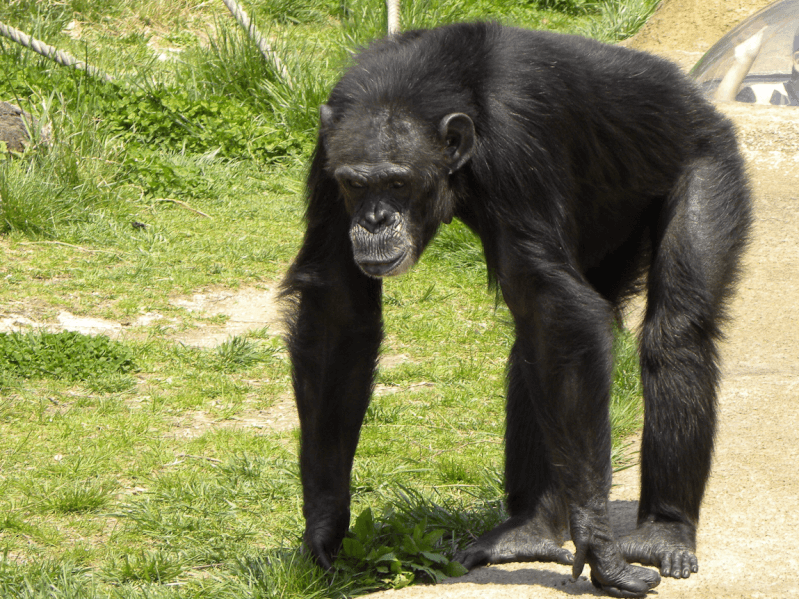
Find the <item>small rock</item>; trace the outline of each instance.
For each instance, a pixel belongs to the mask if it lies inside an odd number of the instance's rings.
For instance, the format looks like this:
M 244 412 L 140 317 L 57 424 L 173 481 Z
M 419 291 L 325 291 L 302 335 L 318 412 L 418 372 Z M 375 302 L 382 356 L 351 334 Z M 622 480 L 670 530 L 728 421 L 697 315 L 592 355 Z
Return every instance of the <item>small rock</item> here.
M 30 141 L 29 130 L 36 130 L 38 127 L 38 120 L 30 114 L 17 106 L 7 102 L 0 102 L 0 142 L 5 142 L 7 151 L 16 152 L 22 152 L 26 146 Z

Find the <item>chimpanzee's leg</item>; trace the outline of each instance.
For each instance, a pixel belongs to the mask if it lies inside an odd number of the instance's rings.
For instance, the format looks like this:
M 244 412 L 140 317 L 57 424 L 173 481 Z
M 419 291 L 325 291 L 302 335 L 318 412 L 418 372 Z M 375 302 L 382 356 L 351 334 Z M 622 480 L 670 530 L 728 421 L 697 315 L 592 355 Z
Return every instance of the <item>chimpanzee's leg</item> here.
M 283 294 L 292 304 L 287 318 L 289 331 L 287 341 L 293 369 L 293 383 L 301 427 L 300 464 L 306 524 L 304 539 L 313 556 L 322 567 L 330 568 L 349 525 L 350 511 L 350 475 L 363 418 L 371 395 L 378 352 L 382 337 L 381 282 L 362 273 L 354 263 L 349 232 L 350 219 L 338 198 L 337 184 L 324 175 L 324 152 L 317 150 L 309 178 L 310 199 L 307 214 L 308 226 L 302 247 L 283 283 Z
M 568 512 L 569 529 L 576 548 L 573 564 L 573 576 L 579 576 L 586 562 L 590 564 L 593 582 L 614 596 L 641 597 L 660 582 L 657 572 L 628 565 L 620 552 L 609 523 L 607 505 L 611 474 L 609 405 L 612 361 L 612 310 L 610 304 L 597 293 L 570 262 L 570 257 L 559 244 L 517 233 L 509 233 L 505 246 L 512 249 L 502 256 L 498 277 L 503 295 L 516 323 L 516 342 L 513 353 L 511 382 L 522 381 L 528 392 L 533 415 L 526 420 L 529 433 L 540 433 L 540 442 L 525 442 L 529 450 L 547 448 L 537 459 L 530 460 L 528 477 L 543 475 L 542 480 L 530 484 L 541 500 L 554 497 L 555 488 L 561 492 Z M 544 541 L 557 547 L 551 524 Z M 523 505 L 532 498 L 522 490 L 517 497 Z M 508 447 L 509 457 L 515 449 Z
M 732 289 L 749 224 L 749 199 L 742 173 L 735 163 L 707 159 L 698 161 L 688 170 L 663 208 L 648 283 L 648 304 L 641 337 L 641 361 L 645 406 L 645 420 L 641 453 L 641 494 L 637 529 L 619 542 L 625 559 L 659 567 L 663 575 L 682 579 L 697 571 L 696 535 L 700 506 L 710 470 L 716 422 L 716 396 L 719 376 L 716 345 L 725 302 Z
M 518 353 L 515 346 L 509 359 L 505 447 L 505 482 L 510 519 L 484 535 L 454 558 L 468 569 L 487 563 L 534 561 L 553 561 L 567 565 L 572 563 L 573 555 L 561 546 L 568 537 L 568 516 L 565 503 L 549 462 L 549 456 L 536 420 L 532 394 L 528 389 L 520 369 Z

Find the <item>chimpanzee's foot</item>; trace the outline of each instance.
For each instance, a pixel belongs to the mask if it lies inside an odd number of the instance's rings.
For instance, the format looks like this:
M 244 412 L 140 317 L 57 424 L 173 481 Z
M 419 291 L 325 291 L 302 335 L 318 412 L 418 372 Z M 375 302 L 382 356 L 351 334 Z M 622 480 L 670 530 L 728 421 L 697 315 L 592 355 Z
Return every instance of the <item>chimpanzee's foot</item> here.
M 695 527 L 679 522 L 658 522 L 651 518 L 638 525 L 637 529 L 619 540 L 619 546 L 623 556 L 629 562 L 636 562 L 657 567 L 663 576 L 677 578 L 688 578 L 690 574 L 698 572 L 698 561 L 695 554 Z
M 592 566 L 591 573 L 592 585 L 613 597 L 630 598 L 645 597 L 651 589 L 655 588 L 660 582 L 661 578 L 657 571 L 647 568 L 625 564 L 623 566 L 609 569 L 605 571 L 601 570 L 598 565 Z
M 498 563 L 540 561 L 555 562 L 565 565 L 571 565 L 573 561 L 572 553 L 561 547 L 565 539 L 564 534 L 557 534 L 551 527 L 535 518 L 516 516 L 511 518 L 482 536 L 464 550 L 457 553 L 453 559 L 469 569 L 489 563 Z
M 591 567 L 591 581 L 595 587 L 613 597 L 645 597 L 647 593 L 660 584 L 660 575 L 657 571 L 627 564 L 627 568 L 603 572 L 597 568 L 597 572 Z
M 572 575 L 576 580 L 580 575 L 586 563 L 590 563 L 592 584 L 613 597 L 632 598 L 644 597 L 660 583 L 661 578 L 657 571 L 627 563 L 620 551 L 606 517 L 603 516 L 604 509 L 597 510 L 582 509 L 573 511 L 571 530 L 576 549 L 574 559 Z

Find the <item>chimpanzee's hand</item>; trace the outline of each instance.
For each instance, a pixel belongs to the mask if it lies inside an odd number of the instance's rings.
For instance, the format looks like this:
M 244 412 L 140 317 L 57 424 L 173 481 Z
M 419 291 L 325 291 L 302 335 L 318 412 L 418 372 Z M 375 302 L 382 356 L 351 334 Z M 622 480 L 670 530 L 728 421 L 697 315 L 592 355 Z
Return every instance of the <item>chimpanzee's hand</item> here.
M 349 526 L 350 513 L 348 508 L 331 509 L 330 505 L 323 507 L 317 504 L 314 509 L 305 508 L 306 524 L 304 539 L 307 548 L 320 567 L 330 570 Z

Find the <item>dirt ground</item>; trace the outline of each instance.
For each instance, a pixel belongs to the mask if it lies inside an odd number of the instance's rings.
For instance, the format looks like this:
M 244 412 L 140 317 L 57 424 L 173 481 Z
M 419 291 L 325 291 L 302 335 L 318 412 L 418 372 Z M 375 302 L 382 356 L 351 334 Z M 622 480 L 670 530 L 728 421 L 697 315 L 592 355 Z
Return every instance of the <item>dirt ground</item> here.
M 686 580 L 665 579 L 649 596 L 702 599 L 733 598 L 799 598 L 799 531 L 794 527 L 799 511 L 799 479 L 795 473 L 799 452 L 799 316 L 795 313 L 799 294 L 799 108 L 756 107 L 731 104 L 719 107 L 736 122 L 755 192 L 755 223 L 752 244 L 745 260 L 744 276 L 732 308 L 732 320 L 722 352 L 724 377 L 720 397 L 720 424 L 713 469 L 702 511 L 698 540 L 699 573 Z M 374 594 L 373 599 L 545 599 L 577 595 L 599 595 L 588 579 L 589 567 L 579 581 L 572 580 L 569 567 L 542 563 L 523 563 L 481 568 L 433 587 L 416 587 Z M 666 0 L 644 29 L 625 45 L 658 53 L 689 69 L 712 43 L 735 24 L 770 2 L 761 0 Z M 638 470 L 633 468 L 616 475 L 611 496 L 611 517 L 619 534 L 633 528 L 638 494 Z

